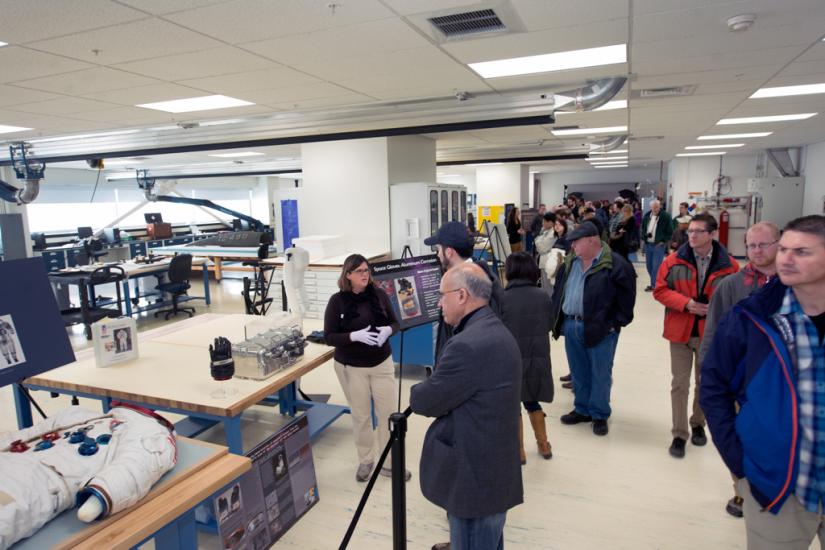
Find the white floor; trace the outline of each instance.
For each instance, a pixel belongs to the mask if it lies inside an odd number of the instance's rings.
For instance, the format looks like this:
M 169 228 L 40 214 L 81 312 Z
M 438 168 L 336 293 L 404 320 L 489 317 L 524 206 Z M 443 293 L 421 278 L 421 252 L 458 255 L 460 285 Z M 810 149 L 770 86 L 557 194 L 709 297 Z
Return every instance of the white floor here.
M 663 308 L 641 289 L 648 283 L 643 266 L 637 264 L 639 289 L 634 322 L 621 334 L 614 368 L 613 409 L 608 437 L 594 437 L 588 425 L 562 426 L 558 417 L 572 409 L 572 394 L 557 383 L 555 402 L 545 407 L 554 457 L 547 462 L 538 455 L 527 431 L 528 464 L 522 469 L 526 501 L 508 514 L 505 537 L 507 549 L 733 549 L 745 547 L 744 523 L 728 515 L 723 508 L 732 494 L 730 477 L 711 443 L 704 447 L 688 446 L 686 458 L 675 460 L 666 452 L 670 442 L 670 375 L 668 346 L 662 336 Z M 338 548 L 365 485 L 355 481 L 356 458 L 347 416 L 329 427 L 312 447 L 321 501 L 276 544 L 277 548 L 323 549 Z M 430 420 L 414 416 L 410 418 L 407 442 L 408 468 L 414 473 L 407 492 L 408 549 L 419 550 L 448 539 L 445 513 L 422 498 L 417 481 L 421 443 Z M 389 480 L 380 477 L 349 548 L 378 550 L 392 548 Z M 226 281 L 212 286 L 214 303 L 208 309 L 195 303 L 199 312 L 243 312 L 238 281 Z M 306 393 L 331 393 L 333 403 L 345 402 L 329 362 L 301 380 Z M 269 407 L 255 407 L 245 418 L 245 439 L 252 440 L 276 429 L 282 421 Z M 0 389 L 0 430 L 16 429 L 14 407 L 9 389 Z M 551 342 L 555 380 L 567 371 L 562 342 Z M 38 391 L 34 395 L 49 412 L 68 405 L 68 398 L 53 399 Z M 424 378 L 422 369 L 408 369 L 401 384 L 405 402 L 410 385 Z M 201 548 L 220 548 L 216 537 L 201 536 Z M 77 328 L 71 332 L 74 346 L 87 345 Z M 142 330 L 164 321 L 141 319 L 138 324 Z M 207 437 L 220 442 L 221 435 L 218 428 Z

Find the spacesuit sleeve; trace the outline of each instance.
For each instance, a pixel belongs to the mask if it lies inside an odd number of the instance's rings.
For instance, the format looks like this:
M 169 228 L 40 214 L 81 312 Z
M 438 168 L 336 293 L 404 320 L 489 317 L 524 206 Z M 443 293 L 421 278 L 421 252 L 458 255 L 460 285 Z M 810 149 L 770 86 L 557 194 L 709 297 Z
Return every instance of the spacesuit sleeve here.
M 133 505 L 143 498 L 157 481 L 177 463 L 177 453 L 175 436 L 170 430 L 155 419 L 138 412 L 126 409 L 112 409 L 116 419 L 123 419 L 128 429 L 115 430 L 110 443 L 111 448 L 105 465 L 86 485 L 78 494 L 78 505 L 91 495 L 96 494 L 104 500 L 104 506 L 102 517 L 121 511 Z

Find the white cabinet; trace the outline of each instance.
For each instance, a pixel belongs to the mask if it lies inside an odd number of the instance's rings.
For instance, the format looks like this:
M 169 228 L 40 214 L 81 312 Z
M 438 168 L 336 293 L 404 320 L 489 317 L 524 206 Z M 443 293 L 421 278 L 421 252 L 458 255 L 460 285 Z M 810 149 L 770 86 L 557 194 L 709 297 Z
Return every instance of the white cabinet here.
M 416 182 L 394 184 L 390 186 L 390 217 L 392 258 L 400 258 L 405 246 L 409 246 L 414 256 L 430 253 L 431 249 L 423 244 L 424 239 L 435 233 L 440 226 L 449 221 L 467 222 L 467 190 L 465 186 L 445 184 Z

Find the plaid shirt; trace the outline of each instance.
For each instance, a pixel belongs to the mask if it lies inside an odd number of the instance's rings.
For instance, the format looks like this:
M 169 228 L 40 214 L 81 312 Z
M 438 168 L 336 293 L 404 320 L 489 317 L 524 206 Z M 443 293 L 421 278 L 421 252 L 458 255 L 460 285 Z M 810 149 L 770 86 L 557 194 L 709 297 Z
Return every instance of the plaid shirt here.
M 802 309 L 791 289 L 787 288 L 783 304 L 778 313 L 787 317 L 795 333 L 794 345 L 796 354 L 797 386 L 799 401 L 799 420 L 802 434 L 799 458 L 799 469 L 795 491 L 796 497 L 807 510 L 814 513 L 819 513 L 821 504 L 825 506 L 825 348 L 820 341 L 816 327 Z

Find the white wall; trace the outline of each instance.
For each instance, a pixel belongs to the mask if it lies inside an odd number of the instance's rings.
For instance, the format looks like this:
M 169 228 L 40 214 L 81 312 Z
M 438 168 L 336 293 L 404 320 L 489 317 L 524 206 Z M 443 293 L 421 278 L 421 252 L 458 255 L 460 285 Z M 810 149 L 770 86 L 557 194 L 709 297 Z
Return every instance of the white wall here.
M 821 214 L 825 214 L 825 142 L 813 144 L 806 147 L 805 158 L 802 174 L 805 178 L 805 186 L 803 208 L 803 215 Z
M 528 178 L 530 177 L 528 165 L 508 164 L 480 166 L 476 167 L 476 190 L 478 197 L 478 206 L 502 205 L 506 203 L 513 203 L 520 207 L 523 202 L 529 202 L 529 198 L 526 194 Z
M 579 171 L 559 172 L 548 172 L 538 174 L 541 182 L 541 193 L 542 201 L 547 205 L 557 205 L 563 201 L 565 185 L 593 184 L 613 184 L 617 183 L 626 184 L 625 187 L 633 189 L 635 183 L 649 181 L 656 182 L 659 178 L 659 169 L 654 167 L 649 169 L 618 169 L 614 170 L 606 169 L 592 169 Z M 611 196 L 603 198 L 611 199 L 615 197 Z
M 433 139 L 422 136 L 400 136 L 387 138 L 388 176 L 389 184 L 413 182 L 421 182 L 432 183 L 436 182 L 436 143 Z
M 366 252 L 390 249 L 388 166 L 387 137 L 372 139 L 302 144 L 303 184 L 299 206 L 300 236 L 340 234 L 347 238 L 350 249 L 355 250 L 361 249 Z

